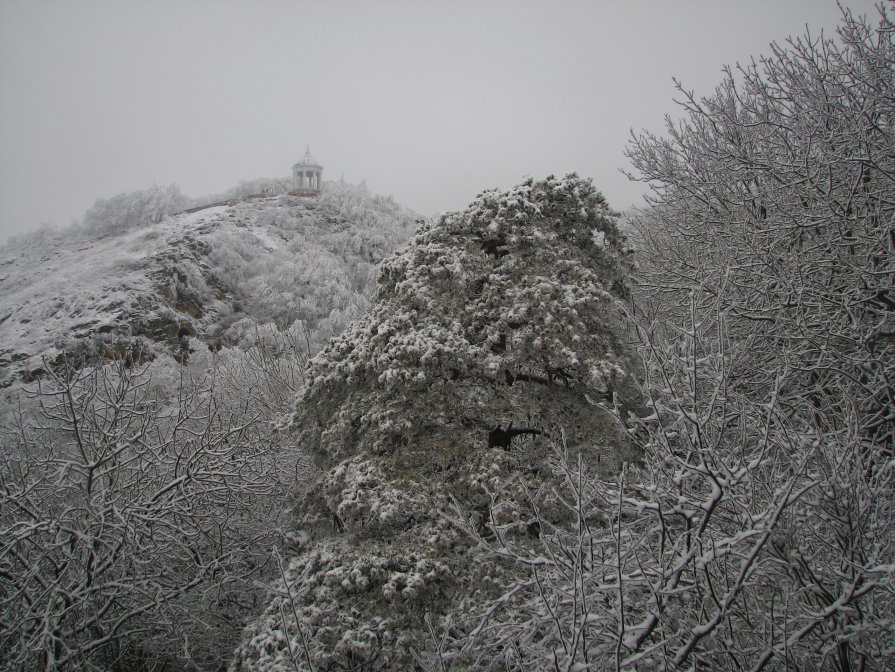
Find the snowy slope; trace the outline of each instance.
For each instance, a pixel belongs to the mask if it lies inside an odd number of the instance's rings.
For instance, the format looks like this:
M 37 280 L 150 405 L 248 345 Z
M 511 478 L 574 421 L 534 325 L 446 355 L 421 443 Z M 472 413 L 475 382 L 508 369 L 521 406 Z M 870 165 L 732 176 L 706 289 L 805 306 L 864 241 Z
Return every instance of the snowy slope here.
M 28 239 L 0 248 L 0 386 L 7 387 L 17 381 L 29 381 L 65 359 L 78 362 L 122 353 L 127 347 L 142 347 L 148 357 L 186 357 L 189 338 L 205 342 L 211 349 L 237 344 L 230 327 L 236 322 L 272 322 L 284 329 L 297 318 L 312 327 L 337 307 L 344 313 L 350 305 L 361 310 L 370 291 L 373 265 L 412 233 L 415 216 L 388 199 L 375 198 L 350 185 L 336 185 L 318 199 L 278 196 L 235 202 L 169 217 L 158 223 L 109 236 L 75 231 Z

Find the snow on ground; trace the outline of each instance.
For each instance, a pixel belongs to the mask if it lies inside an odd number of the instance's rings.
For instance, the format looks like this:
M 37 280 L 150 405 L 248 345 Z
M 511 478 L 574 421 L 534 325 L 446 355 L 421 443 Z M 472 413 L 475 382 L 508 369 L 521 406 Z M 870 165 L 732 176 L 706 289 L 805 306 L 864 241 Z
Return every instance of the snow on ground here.
M 159 289 L 151 277 L 161 254 L 185 234 L 220 221 L 231 206 L 218 206 L 193 213 L 177 215 L 149 228 L 141 228 L 110 237 L 94 239 L 61 234 L 46 240 L 42 245 L 0 247 L 0 368 L 16 361 L 16 369 L 38 368 L 41 356 L 51 358 L 58 354 L 55 344 L 60 337 L 94 333 L 105 326 L 111 326 L 123 312 L 136 307 L 157 304 Z
M 246 319 L 289 324 L 298 319 L 313 325 L 330 315 L 333 319 L 321 328 L 321 339 L 343 324 L 372 290 L 375 263 L 410 236 L 419 217 L 390 200 L 371 196 L 359 188 L 338 183 L 326 199 L 298 198 L 284 195 L 244 199 L 171 216 L 158 223 L 127 230 L 86 228 L 33 235 L 0 248 L 0 388 L 33 378 L 62 352 L 92 356 L 107 347 L 116 353 L 137 337 L 157 355 L 166 353 L 180 359 L 185 335 L 202 340 L 214 349 L 221 346 L 229 327 Z

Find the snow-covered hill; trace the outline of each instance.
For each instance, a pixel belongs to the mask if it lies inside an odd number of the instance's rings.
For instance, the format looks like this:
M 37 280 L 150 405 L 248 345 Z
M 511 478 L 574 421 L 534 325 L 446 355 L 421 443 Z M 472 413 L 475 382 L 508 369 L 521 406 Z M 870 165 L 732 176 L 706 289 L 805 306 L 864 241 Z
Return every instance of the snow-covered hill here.
M 166 217 L 158 223 L 117 231 L 93 227 L 27 237 L 0 248 L 0 387 L 31 381 L 64 362 L 77 364 L 138 350 L 141 358 L 171 357 L 182 361 L 203 345 L 213 350 L 240 344 L 259 323 L 283 330 L 299 325 L 311 350 L 365 309 L 375 281 L 375 264 L 411 235 L 417 216 L 389 199 L 368 194 L 363 188 L 333 182 L 315 199 L 281 195 L 247 199 Z

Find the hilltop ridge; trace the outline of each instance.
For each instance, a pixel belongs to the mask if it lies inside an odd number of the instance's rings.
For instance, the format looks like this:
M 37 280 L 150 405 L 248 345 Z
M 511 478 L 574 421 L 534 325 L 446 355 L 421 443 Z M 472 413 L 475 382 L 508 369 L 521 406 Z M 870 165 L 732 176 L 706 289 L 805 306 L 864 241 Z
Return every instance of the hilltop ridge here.
M 375 281 L 375 264 L 412 234 L 418 216 L 391 199 L 368 194 L 364 188 L 342 183 L 328 184 L 318 199 L 278 195 L 226 193 L 224 203 L 201 204 L 147 223 L 91 226 L 23 238 L 0 249 L 0 384 L 7 387 L 18 381 L 29 382 L 44 374 L 48 366 L 110 358 L 136 348 L 150 359 L 164 355 L 184 362 L 201 343 L 213 350 L 238 344 L 248 330 L 259 324 L 270 324 L 283 331 L 299 321 L 313 350 L 365 309 Z M 100 201 L 88 215 L 108 209 L 110 201 Z M 104 212 L 106 221 L 114 221 L 113 212 Z

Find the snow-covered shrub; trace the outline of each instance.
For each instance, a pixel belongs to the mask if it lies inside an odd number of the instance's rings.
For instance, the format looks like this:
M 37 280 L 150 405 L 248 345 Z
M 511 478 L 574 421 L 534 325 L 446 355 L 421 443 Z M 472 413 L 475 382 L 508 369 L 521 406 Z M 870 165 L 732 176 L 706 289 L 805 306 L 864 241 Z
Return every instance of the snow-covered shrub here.
M 84 215 L 81 222 L 83 235 L 100 236 L 114 235 L 121 232 L 159 222 L 169 215 L 184 210 L 190 202 L 180 191 L 176 184 L 165 187 L 154 186 L 145 190 L 119 194 L 109 199 L 98 199 L 95 203 Z
M 223 285 L 233 288 L 248 312 L 261 321 L 273 321 L 282 331 L 298 320 L 311 327 L 326 322 L 327 335 L 317 339 L 315 351 L 325 343 L 329 336 L 369 309 L 369 298 L 375 286 L 375 265 L 407 239 L 416 225 L 416 215 L 392 201 L 373 196 L 346 184 L 326 184 L 318 201 L 308 201 L 303 208 L 291 207 L 288 199 L 266 207 L 258 215 L 250 202 L 233 207 L 233 218 L 252 223 L 236 235 L 211 234 L 212 249 L 209 257 L 213 271 Z M 277 239 L 258 242 L 256 227 L 272 233 Z
M 191 199 L 188 207 L 197 207 L 241 199 L 251 196 L 266 195 L 270 196 L 288 193 L 292 188 L 292 176 L 288 177 L 263 178 L 241 181 L 238 185 L 223 192 Z

